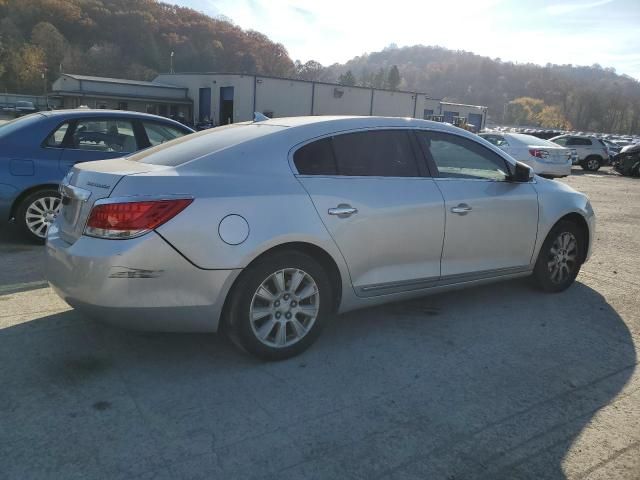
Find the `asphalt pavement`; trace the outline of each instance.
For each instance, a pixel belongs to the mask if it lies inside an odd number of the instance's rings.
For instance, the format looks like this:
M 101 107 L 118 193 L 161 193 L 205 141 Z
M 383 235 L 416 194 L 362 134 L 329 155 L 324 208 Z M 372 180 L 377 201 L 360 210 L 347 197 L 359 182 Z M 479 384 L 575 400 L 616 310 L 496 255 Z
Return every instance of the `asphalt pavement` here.
M 131 332 L 95 323 L 69 308 L 47 287 L 42 274 L 43 247 L 26 244 L 12 226 L 0 225 L 0 479 L 387 479 L 640 479 L 640 374 L 637 367 L 640 336 L 640 179 L 623 178 L 606 169 L 591 175 L 578 170 L 566 182 L 590 195 L 599 222 L 593 256 L 569 291 L 551 296 L 532 289 L 526 280 L 506 282 L 350 313 L 336 318 L 313 347 L 296 359 L 266 364 L 238 352 L 224 338 L 209 334 L 160 334 Z

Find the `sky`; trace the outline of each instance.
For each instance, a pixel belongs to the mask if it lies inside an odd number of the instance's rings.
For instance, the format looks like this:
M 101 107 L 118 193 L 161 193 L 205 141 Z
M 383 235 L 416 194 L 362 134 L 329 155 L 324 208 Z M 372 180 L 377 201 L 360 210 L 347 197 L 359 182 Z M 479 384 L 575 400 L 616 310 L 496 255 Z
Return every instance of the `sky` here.
M 565 0 L 555 1 L 538 0 L 395 0 L 391 1 L 331 0 L 164 0 L 200 11 L 212 16 L 226 16 L 241 28 L 257 30 L 285 46 L 293 60 L 315 60 L 325 65 L 344 62 L 363 53 L 379 51 L 390 45 L 437 45 L 454 50 L 459 49 L 507 61 L 585 65 L 599 64 L 640 80 L 640 0 Z

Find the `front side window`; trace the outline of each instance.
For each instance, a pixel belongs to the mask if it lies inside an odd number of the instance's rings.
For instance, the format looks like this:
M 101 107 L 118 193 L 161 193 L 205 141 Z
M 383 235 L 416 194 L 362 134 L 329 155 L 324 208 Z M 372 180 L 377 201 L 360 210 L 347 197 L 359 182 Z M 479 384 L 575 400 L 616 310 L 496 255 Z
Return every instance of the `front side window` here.
M 174 127 L 153 122 L 141 122 L 146 133 L 151 146 L 155 146 L 166 142 L 185 135 L 186 133 Z
M 71 140 L 71 148 L 81 150 L 88 150 L 108 152 L 117 152 L 128 153 L 135 152 L 138 148 L 135 136 L 132 122 L 128 120 L 116 119 L 83 119 L 78 121 Z
M 64 139 L 69 127 L 69 122 L 66 122 L 61 125 L 46 139 L 45 144 L 47 147 L 62 148 Z
M 416 162 L 408 132 L 403 130 L 374 130 L 370 131 L 336 135 L 332 140 L 337 163 L 338 174 L 345 176 L 419 177 L 419 170 Z
M 508 171 L 506 163 L 501 157 L 478 143 L 466 138 L 451 134 L 436 132 L 418 132 L 419 141 L 432 158 L 438 170 L 439 177 L 467 179 L 483 179 L 499 181 L 505 181 L 508 177 Z

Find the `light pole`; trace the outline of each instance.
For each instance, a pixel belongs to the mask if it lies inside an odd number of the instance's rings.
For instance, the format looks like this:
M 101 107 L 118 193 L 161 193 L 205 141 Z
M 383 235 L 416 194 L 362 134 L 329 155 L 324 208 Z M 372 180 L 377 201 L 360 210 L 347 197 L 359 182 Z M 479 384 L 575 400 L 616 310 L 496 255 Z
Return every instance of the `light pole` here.
M 170 54 L 170 73 L 174 73 L 173 64 L 174 51 L 171 51 Z

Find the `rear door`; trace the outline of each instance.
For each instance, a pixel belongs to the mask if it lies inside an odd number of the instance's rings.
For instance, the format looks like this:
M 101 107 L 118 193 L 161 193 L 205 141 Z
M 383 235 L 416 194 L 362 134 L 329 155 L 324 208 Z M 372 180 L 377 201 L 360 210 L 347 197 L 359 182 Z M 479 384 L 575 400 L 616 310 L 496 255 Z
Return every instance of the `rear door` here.
M 442 195 L 431 178 L 427 176 L 425 164 L 417 161 L 415 140 L 407 130 L 373 130 L 342 134 L 314 141 L 298 149 L 293 156 L 299 179 L 308 192 L 321 218 L 346 260 L 356 294 L 360 296 L 370 296 L 422 288 L 435 283 L 440 275 L 440 265 L 444 228 L 444 208 Z
M 65 139 L 64 150 L 60 159 L 60 169 L 65 173 L 75 164 L 79 162 L 98 160 L 122 157 L 134 152 L 140 148 L 136 137 L 133 119 L 115 116 L 106 117 L 81 118 L 71 124 L 71 132 Z
M 437 177 L 435 181 L 441 191 L 445 201 L 446 226 L 441 268 L 442 282 L 495 276 L 527 269 L 531 261 L 537 233 L 538 215 L 537 193 L 531 183 L 508 182 L 508 168 L 504 159 L 479 143 L 468 138 L 449 133 L 421 131 L 416 134 Z

